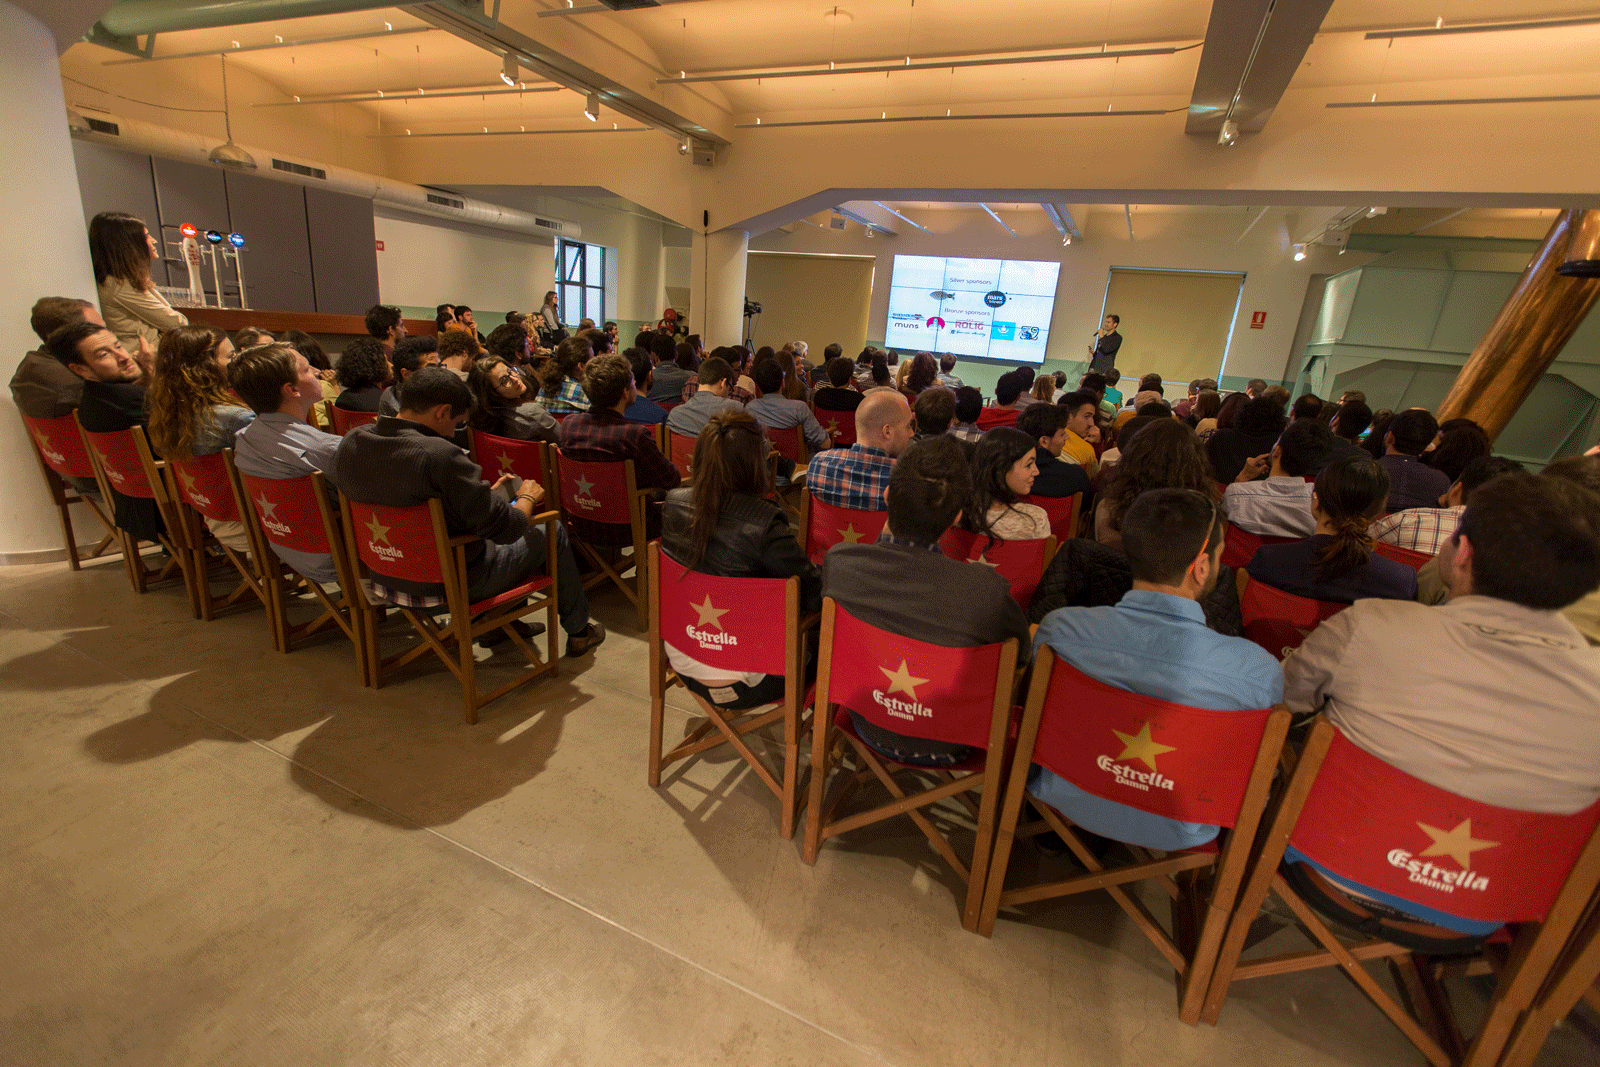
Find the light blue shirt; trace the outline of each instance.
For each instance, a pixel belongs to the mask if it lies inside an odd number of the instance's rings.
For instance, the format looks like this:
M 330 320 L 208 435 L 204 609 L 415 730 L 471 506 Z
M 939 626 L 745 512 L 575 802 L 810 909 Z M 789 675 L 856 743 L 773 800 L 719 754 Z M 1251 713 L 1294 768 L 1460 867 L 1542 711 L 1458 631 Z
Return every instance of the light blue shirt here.
M 326 477 L 330 494 L 333 490 L 337 449 L 342 438 L 322 431 L 288 414 L 267 411 L 237 433 L 234 444 L 236 466 L 242 473 L 265 479 L 290 479 L 304 477 L 319 469 Z M 292 570 L 320 583 L 338 582 L 338 575 L 331 554 L 299 551 L 272 544 L 272 549 Z
M 749 400 L 744 409 L 765 427 L 777 429 L 801 427 L 807 443 L 813 450 L 825 448 L 829 443 L 829 437 L 817 421 L 809 406 L 799 400 L 791 400 L 775 393 Z
M 1057 657 L 1099 682 L 1130 692 L 1206 710 L 1250 710 L 1273 706 L 1283 698 L 1283 673 L 1278 660 L 1250 640 L 1219 634 L 1206 626 L 1203 608 L 1197 602 L 1168 594 L 1133 589 L 1112 607 L 1061 607 L 1045 616 L 1035 637 L 1035 650 L 1047 644 Z M 1035 765 L 1029 779 L 1029 792 L 1086 830 L 1119 841 L 1167 851 L 1191 848 L 1215 839 L 1219 827 L 1170 819 L 1098 797 Z

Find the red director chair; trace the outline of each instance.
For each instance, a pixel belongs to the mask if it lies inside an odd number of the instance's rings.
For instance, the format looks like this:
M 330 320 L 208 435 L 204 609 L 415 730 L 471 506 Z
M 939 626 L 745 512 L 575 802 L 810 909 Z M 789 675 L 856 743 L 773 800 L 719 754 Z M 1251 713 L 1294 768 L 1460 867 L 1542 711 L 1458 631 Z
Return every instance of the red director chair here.
M 964 884 L 963 927 L 976 930 L 990 858 L 1006 759 L 1016 678 L 1017 640 L 976 647 L 953 648 L 925 643 L 877 629 L 855 618 L 829 597 L 824 600 L 814 718 L 804 861 L 813 865 L 823 841 L 903 814 L 909 816 Z M 900 763 L 880 754 L 860 739 L 849 714 L 852 710 L 874 725 L 896 733 L 968 746 L 979 751 L 965 762 L 941 769 Z M 922 810 L 949 797 L 958 797 L 977 826 L 970 867 Z M 834 814 L 859 785 L 875 778 L 890 793 L 890 801 L 844 818 Z M 840 738 L 853 750 L 859 770 L 825 803 L 834 745 Z M 934 778 L 938 785 L 909 794 L 894 777 L 903 771 Z M 975 804 L 970 794 L 981 789 L 981 799 Z
M 1436 1067 L 1496 1065 L 1515 1021 L 1533 1002 L 1600 886 L 1600 802 L 1571 816 L 1525 812 L 1479 803 L 1422 782 L 1358 748 L 1323 718 L 1311 730 L 1252 867 L 1223 944 L 1202 1015 L 1214 1024 L 1233 980 L 1338 965 Z M 1290 861 L 1311 861 L 1330 876 L 1406 901 L 1412 914 L 1437 912 L 1470 920 L 1505 923 L 1511 942 L 1479 1031 L 1468 1042 L 1456 1027 L 1437 977 L 1442 968 L 1432 959 L 1382 937 L 1383 925 L 1375 919 L 1361 921 L 1366 938 L 1350 942 L 1336 935 L 1285 877 L 1280 865 L 1291 848 Z M 1282 901 L 1321 950 L 1240 961 L 1241 949 L 1269 891 Z M 1388 958 L 1416 1013 L 1407 1012 L 1366 972 L 1362 961 Z M 1339 905 L 1360 909 L 1360 899 L 1346 895 Z M 1453 932 L 1421 923 L 1423 934 Z M 1330 898 L 1343 893 L 1324 878 Z
M 1176 971 L 1180 1019 L 1191 1025 L 1197 1023 L 1213 967 L 1244 876 L 1291 717 L 1286 710 L 1213 711 L 1184 706 L 1122 690 L 1087 677 L 1043 647 L 1036 661 L 996 834 L 996 848 L 977 932 L 990 936 L 999 909 L 1101 889 L 1109 893 Z M 1059 812 L 1026 794 L 1027 778 L 1035 763 L 1087 793 L 1161 817 L 1221 827 L 1220 836 L 1207 844 L 1157 857 L 1151 850 L 1128 844 L 1135 861 L 1111 869 L 1103 865 Z M 1052 883 L 1004 888 L 1014 839 L 1049 831 L 1059 834 L 1088 873 Z M 1173 933 L 1169 935 L 1141 901 L 1121 886 L 1153 878 L 1170 897 Z M 1041 818 L 1018 826 L 1026 801 Z
M 940 538 L 940 550 L 949 558 L 974 562 L 991 567 L 1010 584 L 1012 598 L 1026 610 L 1041 579 L 1056 552 L 1057 542 L 1055 536 L 1039 539 L 988 542 L 988 537 L 953 527 Z
M 598 571 L 583 582 L 586 590 L 610 580 L 636 608 L 641 629 L 648 627 L 646 565 L 646 498 L 650 491 L 637 489 L 633 460 L 589 462 L 570 459 L 557 448 L 554 453 L 561 511 L 567 518 L 612 527 L 623 548 L 631 544 L 631 557 L 618 552 L 613 559 L 599 549 L 617 546 L 617 541 L 590 543 L 570 521 L 568 527 L 572 545 L 586 556 Z M 623 576 L 630 568 L 635 573 L 632 581 Z
M 165 463 L 152 458 L 142 427 L 112 432 L 93 432 L 81 429 L 81 437 L 87 451 L 92 454 L 103 501 L 114 508 L 113 490 L 127 497 L 153 501 L 168 531 L 158 537 L 158 545 L 168 553 L 168 560 L 159 568 L 146 568 L 141 556 L 138 539 L 118 527 L 117 533 L 123 548 L 123 558 L 133 591 L 142 594 L 148 591 L 150 583 L 174 577 L 182 578 L 193 610 L 198 614 L 187 573 L 187 559 L 175 539 L 179 526 L 177 511 L 159 472 Z
M 815 498 L 808 489 L 804 489 L 801 496 L 799 527 L 803 531 L 805 552 L 812 561 L 820 566 L 828 548 L 840 543 L 875 543 L 887 520 L 887 511 L 867 511 L 833 506 Z
M 333 432 L 341 436 L 358 427 L 375 423 L 378 417 L 377 413 L 353 411 L 342 408 L 334 404 L 329 404 L 328 408 L 331 418 Z
M 1250 578 L 1243 568 L 1236 571 L 1244 636 L 1281 660 L 1292 650 L 1299 647 L 1317 625 L 1348 607 L 1348 604 L 1315 600 L 1291 594 Z
M 471 455 L 480 468 L 484 479 L 492 483 L 507 474 L 514 474 L 524 481 L 538 484 L 545 490 L 546 500 L 554 500 L 554 495 L 550 479 L 549 445 L 544 442 L 506 438 L 473 430 L 469 432 L 471 443 Z
M 798 755 L 807 723 L 802 636 L 818 617 L 799 618 L 799 579 L 729 578 L 688 571 L 653 542 L 649 545 L 650 671 L 652 704 L 648 784 L 659 788 L 663 767 L 723 744 L 730 744 L 780 802 L 782 837 L 793 837 L 798 789 Z M 663 753 L 665 693 L 672 685 L 681 684 L 670 668 L 663 642 L 668 642 L 692 658 L 732 674 L 782 674 L 786 681 L 783 701 L 770 709 L 726 711 L 686 689 L 708 717 L 669 752 Z M 783 722 L 783 766 L 775 769 L 749 748 L 746 735 L 778 721 Z
M 96 559 L 114 544 L 120 546 L 121 540 L 111 517 L 96 497 L 79 492 L 68 479 L 92 479 L 96 477 L 93 462 L 81 437 L 75 415 L 70 414 L 54 419 L 44 419 L 22 416 L 33 443 L 36 456 L 61 523 L 64 545 L 71 569 L 79 570 L 83 558 L 77 546 L 69 506 L 80 503 L 86 506 L 106 530 L 98 545 L 87 554 Z
M 180 509 L 183 527 L 182 548 L 189 556 L 196 606 L 201 620 L 211 621 L 217 613 L 252 597 L 264 606 L 267 602 L 259 552 L 248 558 L 227 545 L 210 537 L 205 520 L 244 523 L 227 469 L 232 449 L 183 461 L 169 460 L 167 471 L 172 492 L 188 508 Z M 240 578 L 233 589 L 221 595 L 212 595 L 209 549 L 214 544 Z

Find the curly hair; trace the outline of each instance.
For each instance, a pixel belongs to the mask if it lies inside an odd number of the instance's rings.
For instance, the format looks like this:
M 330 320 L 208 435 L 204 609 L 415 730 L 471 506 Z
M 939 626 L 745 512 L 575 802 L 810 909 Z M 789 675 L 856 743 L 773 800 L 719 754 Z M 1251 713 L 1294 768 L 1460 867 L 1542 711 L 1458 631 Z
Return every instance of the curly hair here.
M 391 367 L 388 355 L 380 342 L 372 338 L 360 338 L 350 343 L 340 357 L 336 369 L 336 378 L 339 385 L 347 390 L 376 385 L 381 386 L 387 384 L 391 377 Z
M 537 371 L 544 395 L 554 396 L 559 393 L 562 381 L 568 378 L 583 382 L 582 366 L 593 356 L 593 350 L 588 340 L 581 337 L 571 337 L 559 343 L 545 362 Z
M 147 429 L 152 447 L 165 458 L 180 460 L 193 459 L 196 442 L 205 428 L 215 425 L 214 408 L 221 406 L 238 406 L 238 402 L 230 392 L 225 372 L 215 359 L 216 348 L 227 335 L 212 327 L 191 325 L 177 328 L 164 335 L 158 348 L 146 397 L 149 419 Z
M 1219 499 L 1216 478 L 1204 447 L 1193 432 L 1183 423 L 1168 418 L 1155 420 L 1142 428 L 1126 444 L 1104 487 L 1103 506 L 1109 509 L 1108 519 L 1111 529 L 1120 531 L 1122 516 L 1140 494 L 1150 490 L 1173 488 L 1199 491 L 1214 501 Z

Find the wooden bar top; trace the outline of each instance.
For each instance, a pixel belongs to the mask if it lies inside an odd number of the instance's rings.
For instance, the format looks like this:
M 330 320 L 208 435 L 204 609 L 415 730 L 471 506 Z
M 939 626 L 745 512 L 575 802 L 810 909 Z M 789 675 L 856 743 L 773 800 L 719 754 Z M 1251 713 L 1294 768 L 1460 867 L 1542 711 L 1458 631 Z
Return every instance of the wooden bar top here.
M 275 334 L 291 329 L 299 329 L 309 334 L 367 336 L 364 317 L 355 315 L 341 315 L 321 313 L 227 308 L 176 308 L 192 323 L 211 326 L 231 332 L 251 325 Z M 407 334 L 411 336 L 437 336 L 437 329 L 433 319 L 403 319 Z

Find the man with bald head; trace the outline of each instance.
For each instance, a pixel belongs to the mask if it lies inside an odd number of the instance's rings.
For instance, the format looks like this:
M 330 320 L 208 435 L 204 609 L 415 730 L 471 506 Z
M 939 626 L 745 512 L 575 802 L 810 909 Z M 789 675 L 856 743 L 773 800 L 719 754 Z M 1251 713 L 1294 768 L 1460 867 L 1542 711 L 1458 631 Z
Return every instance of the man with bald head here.
M 896 459 L 910 444 L 913 433 L 912 413 L 906 398 L 895 389 L 883 388 L 868 390 L 856 411 L 857 442 L 846 449 L 830 449 L 813 456 L 807 471 L 806 483 L 813 497 L 832 506 L 872 511 L 886 510 L 885 493 Z

